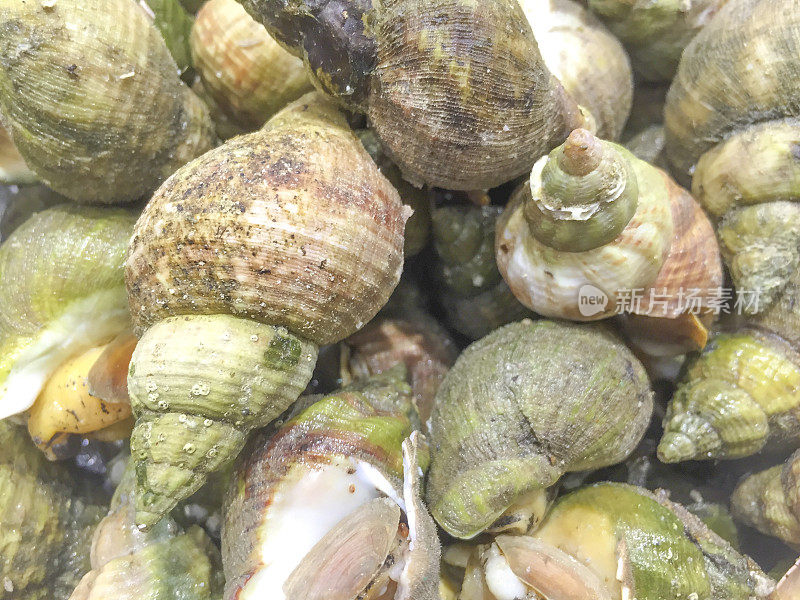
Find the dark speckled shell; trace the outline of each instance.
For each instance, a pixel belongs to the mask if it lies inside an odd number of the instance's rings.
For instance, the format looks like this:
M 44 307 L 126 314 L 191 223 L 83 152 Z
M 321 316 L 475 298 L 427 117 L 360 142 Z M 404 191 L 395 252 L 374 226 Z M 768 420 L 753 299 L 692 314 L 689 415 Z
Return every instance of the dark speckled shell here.
M 403 259 L 403 230 L 407 215 L 396 191 L 380 173 L 338 111 L 319 94 L 309 94 L 277 114 L 261 131 L 234 139 L 183 168 L 160 188 L 140 218 L 132 239 L 126 273 L 132 316 L 139 331 L 168 316 L 186 314 L 229 314 L 283 327 L 320 345 L 343 339 L 369 321 L 386 301 L 399 280 Z

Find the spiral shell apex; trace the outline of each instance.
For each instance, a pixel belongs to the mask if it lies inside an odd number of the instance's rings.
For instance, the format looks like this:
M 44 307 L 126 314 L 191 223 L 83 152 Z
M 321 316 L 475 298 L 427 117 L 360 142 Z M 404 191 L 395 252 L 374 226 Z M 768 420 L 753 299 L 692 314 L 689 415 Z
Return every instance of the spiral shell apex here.
M 535 165 L 530 180 L 517 189 L 497 226 L 496 247 L 498 267 L 515 296 L 525 305 L 541 315 L 576 320 L 598 320 L 623 311 L 674 320 L 682 315 L 680 289 L 714 290 L 722 285 L 721 260 L 711 224 L 691 196 L 669 179 L 665 173 L 638 159 L 622 147 L 598 139 L 586 130 L 574 130 L 565 143 Z M 606 302 L 588 308 L 581 303 L 587 289 Z M 625 295 L 640 294 L 640 301 L 625 304 Z M 703 307 L 711 300 L 703 296 Z
M 145 532 L 137 527 L 135 521 L 135 476 L 130 461 L 112 499 L 109 513 L 96 528 L 91 545 L 91 570 L 85 574 L 71 595 L 69 600 L 100 600 L 111 597 L 121 600 L 133 600 L 141 598 L 185 598 L 193 600 L 210 600 L 218 597 L 222 590 L 220 555 L 218 549 L 200 527 L 194 526 L 184 532 L 172 518 L 167 517 L 154 529 Z
M 129 0 L 61 0 L 54 5 L 14 0 L 0 6 L 0 109 L 4 122 L 26 164 L 55 191 L 81 203 L 117 203 L 133 201 L 147 195 L 180 166 L 211 148 L 214 142 L 213 128 L 204 104 L 179 80 L 178 70 L 160 34 L 140 5 Z
M 205 482 L 207 474 L 224 466 L 243 447 L 250 430 L 266 425 L 282 413 L 302 392 L 311 377 L 317 354 L 316 346 L 279 328 L 226 315 L 169 317 L 148 329 L 139 342 L 132 361 L 129 391 L 137 420 L 131 440 L 131 452 L 137 463 L 137 473 L 140 485 L 137 495 L 137 514 L 140 522 L 151 525 L 175 505 L 174 493 L 179 490 L 186 495 L 193 493 Z M 227 360 L 221 364 L 219 356 Z
M 126 272 L 131 312 L 142 341 L 133 356 L 128 381 L 136 424 L 131 442 L 139 480 L 137 520 L 150 526 L 180 500 L 199 488 L 209 473 L 230 462 L 242 448 L 250 430 L 267 425 L 294 402 L 311 378 L 319 345 L 339 341 L 359 329 L 376 314 L 398 282 L 403 262 L 403 230 L 407 214 L 396 192 L 378 170 L 336 108 L 317 93 L 307 95 L 278 113 L 258 132 L 236 138 L 182 168 L 158 190 L 138 222 L 131 242 Z
M 486 529 L 527 493 L 553 485 L 564 472 L 599 468 L 624 460 L 643 436 L 652 412 L 652 397 L 643 367 L 619 340 L 599 326 L 589 327 L 546 321 L 521 321 L 499 329 L 465 349 L 439 389 L 431 421 L 431 461 L 427 498 L 433 517 L 450 535 L 469 539 Z
M 664 433 L 659 446 L 659 457 L 666 462 L 719 458 L 737 458 L 754 454 L 764 449 L 779 448 L 788 443 L 795 443 L 800 436 L 800 420 L 797 415 L 800 404 L 800 359 L 797 346 L 800 339 L 800 272 L 794 272 L 791 281 L 771 307 L 753 318 L 737 332 L 718 335 L 688 369 L 668 407 L 664 422 Z

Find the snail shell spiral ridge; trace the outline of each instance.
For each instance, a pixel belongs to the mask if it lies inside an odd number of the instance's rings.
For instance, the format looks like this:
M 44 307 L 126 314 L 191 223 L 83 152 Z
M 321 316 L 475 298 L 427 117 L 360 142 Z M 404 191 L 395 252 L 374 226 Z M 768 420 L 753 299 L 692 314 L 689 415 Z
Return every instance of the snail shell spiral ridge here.
M 564 472 L 598 468 L 624 460 L 644 434 L 652 412 L 652 398 L 644 368 L 618 339 L 599 326 L 590 327 L 554 322 L 524 320 L 499 329 L 465 349 L 438 390 L 431 425 L 431 463 L 427 499 L 435 520 L 451 535 L 469 539 L 487 528 L 524 494 L 553 485 Z
M 179 80 L 178 69 L 162 37 L 141 6 L 129 0 L 61 0 L 53 5 L 15 0 L 4 2 L 0 11 L 0 109 L 4 123 L 27 164 L 49 187 L 73 200 L 85 203 L 116 203 L 133 201 L 150 193 L 177 168 L 211 148 L 216 140 L 206 106 Z

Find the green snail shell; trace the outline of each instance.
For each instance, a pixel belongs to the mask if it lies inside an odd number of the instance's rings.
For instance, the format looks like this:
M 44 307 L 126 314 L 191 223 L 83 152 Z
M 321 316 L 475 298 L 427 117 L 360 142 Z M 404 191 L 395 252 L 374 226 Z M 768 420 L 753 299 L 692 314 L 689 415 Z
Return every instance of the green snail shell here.
M 666 152 L 675 174 L 685 184 L 691 179 L 693 195 L 719 221 L 717 234 L 736 289 L 759 292 L 764 307 L 769 305 L 798 266 L 797 247 L 800 234 L 796 224 L 799 209 L 795 206 L 800 190 L 797 165 L 800 106 L 796 100 L 800 91 L 798 84 L 800 39 L 797 34 L 800 14 L 797 4 L 791 0 L 729 0 L 685 50 L 665 104 Z
M 282 413 L 300 394 L 310 380 L 317 354 L 316 346 L 279 328 L 227 315 L 197 315 L 167 318 L 148 329 L 140 340 L 132 358 L 128 386 L 136 423 L 131 439 L 131 452 L 136 461 L 139 486 L 137 493 L 138 522 L 152 525 L 182 499 L 197 491 L 205 481 L 208 473 L 218 470 L 235 458 L 251 430 L 265 426 Z
M 799 116 L 800 108 L 792 99 L 797 97 L 800 84 L 798 77 L 800 37 L 797 33 L 800 10 L 794 0 L 729 0 L 693 40 L 685 50 L 668 96 L 665 111 L 668 156 L 680 181 L 687 181 L 701 157 L 719 143 L 752 124 Z M 773 18 L 777 13 L 782 17 L 777 21 Z
M 777 301 L 738 331 L 718 335 L 686 370 L 685 375 L 668 406 L 664 422 L 664 434 L 659 445 L 659 457 L 666 462 L 719 458 L 738 458 L 787 444 L 794 444 L 800 435 L 800 419 L 796 416 L 800 400 L 800 355 L 797 350 L 800 337 L 800 271 L 795 271 L 790 282 L 782 291 Z
M 35 214 L 13 232 L 0 248 L 0 346 L 0 419 L 21 412 L 30 407 L 52 371 L 74 354 L 109 341 L 130 325 L 123 275 L 127 244 L 134 221 L 133 215 L 121 209 L 60 205 Z
M 496 253 L 498 268 L 514 294 L 524 305 L 545 316 L 583 321 L 603 319 L 622 311 L 652 318 L 661 326 L 686 315 L 682 300 L 688 290 L 698 290 L 701 308 L 707 309 L 714 290 L 722 286 L 722 265 L 712 225 L 696 201 L 664 172 L 632 155 L 620 145 L 598 139 L 589 131 L 580 129 L 573 131 L 564 143 L 534 165 L 530 178 L 513 195 L 497 226 Z M 695 345 L 702 347 L 706 332 L 703 328 Z
M 795 351 L 775 337 L 751 329 L 734 334 L 723 334 L 713 339 L 690 367 L 670 402 L 664 421 L 664 433 L 659 446 L 659 458 L 666 462 L 719 458 L 738 458 L 755 454 L 766 447 L 779 445 L 795 439 L 800 433 L 800 424 L 793 414 L 800 402 L 800 358 Z
M 476 3 L 465 0 L 391 0 L 383 2 L 345 1 L 324 5 L 304 0 L 247 0 L 242 4 L 279 41 L 306 61 L 317 80 L 317 85 L 349 106 L 365 113 L 389 155 L 410 182 L 451 189 L 468 190 L 494 187 L 528 171 L 537 157 L 564 139 L 570 130 L 585 121 L 575 102 L 546 68 L 527 19 L 516 0 Z
M 6 421 L 0 421 L 0 443 L 4 449 L 0 462 L 0 598 L 24 598 L 28 600 L 62 600 L 68 597 L 78 580 L 89 567 L 89 555 L 92 529 L 101 516 L 99 507 L 87 503 L 77 495 L 70 485 L 67 473 L 46 462 L 45 458 L 31 443 L 26 431 Z
M 499 329 L 465 349 L 438 390 L 431 425 L 432 461 L 426 498 L 437 522 L 451 535 L 469 539 L 485 529 L 526 493 L 553 485 L 563 473 L 598 468 L 624 460 L 643 436 L 652 412 L 652 396 L 643 367 L 619 340 L 602 327 L 583 327 L 565 323 L 524 320 Z
M 797 247 L 800 242 L 800 205 L 796 201 L 800 193 L 800 173 L 798 163 L 800 120 L 789 118 L 755 124 L 738 131 L 703 155 L 698 162 L 692 182 L 693 194 L 718 221 L 717 231 L 722 252 L 737 289 L 759 292 L 761 308 L 772 303 L 800 264 Z
M 441 283 L 438 299 L 444 309 L 448 323 L 453 329 L 474 340 L 482 337 L 500 326 L 530 316 L 531 312 L 517 300 L 501 276 L 494 256 L 494 235 L 495 225 L 502 211 L 501 207 L 490 206 L 480 207 L 458 206 L 448 206 L 435 209 L 432 214 L 433 238 L 438 260 L 434 264 L 434 274 Z
M 527 535 L 500 535 L 493 538 L 482 538 L 477 545 L 457 544 L 448 548 L 444 556 L 449 573 L 456 576 L 463 573 L 460 599 L 465 600 L 504 600 L 545 597 L 554 600 L 626 600 L 633 598 L 645 600 L 688 599 L 720 600 L 766 600 L 775 589 L 775 582 L 765 575 L 753 560 L 739 553 L 683 507 L 670 501 L 662 490 L 653 494 L 644 489 L 629 485 L 603 482 L 582 488 L 560 498 L 537 531 Z
M 430 588 L 431 570 L 438 571 L 438 544 L 434 526 L 419 499 L 419 473 L 427 463 L 426 454 L 414 435 L 403 444 L 412 431 L 413 407 L 404 369 L 399 368 L 338 391 L 308 404 L 283 425 L 258 437 L 254 442 L 231 483 L 224 516 L 222 547 L 227 584 L 225 598 L 229 600 L 266 597 L 283 600 L 287 585 L 298 586 L 297 573 L 310 574 L 305 556 L 320 551 L 318 544 L 336 543 L 326 535 L 344 518 L 372 509 L 375 502 L 397 503 L 406 511 L 409 527 L 417 532 L 418 551 L 409 555 L 399 583 L 407 582 L 411 595 L 397 596 L 410 599 L 433 600 Z M 342 548 L 341 560 L 346 561 L 351 554 Z M 303 527 L 294 522 L 302 513 Z M 304 586 L 315 582 L 313 572 Z M 394 555 L 390 560 L 400 563 L 400 555 Z
M 706 598 L 710 600 L 750 600 L 754 598 L 767 598 L 775 585 L 750 558 L 739 554 L 724 540 L 712 532 L 697 518 L 680 505 L 670 502 L 663 492 L 653 494 L 643 489 L 623 484 L 602 483 L 580 489 L 558 500 L 538 531 L 533 534 L 536 539 L 551 543 L 592 567 L 611 566 L 610 573 L 617 576 L 607 583 L 613 587 L 612 597 L 635 598 L 642 600 L 662 600 L 667 598 Z
M 628 0 L 589 0 L 589 8 L 602 18 L 611 31 L 623 42 L 630 55 L 636 73 L 645 81 L 670 81 L 675 74 L 683 50 L 704 26 L 727 0 L 689 0 L 685 2 L 674 2 L 670 0 L 656 0 L 645 2 L 632 2 Z
M 162 520 L 157 528 L 145 532 L 138 528 L 135 521 L 135 474 L 130 461 L 122 480 L 116 489 L 109 513 L 96 528 L 91 546 L 91 571 L 86 574 L 72 593 L 69 600 L 101 600 L 112 597 L 121 600 L 131 600 L 143 598 L 185 600 L 216 600 L 222 591 L 221 562 L 218 550 L 200 527 L 193 527 L 183 532 L 169 516 Z
M 60 0 L 55 4 L 11 0 L 0 8 L 0 114 L 20 153 L 33 171 L 56 191 L 76 201 L 88 203 L 117 203 L 135 200 L 150 193 L 177 168 L 211 148 L 214 142 L 212 126 L 205 105 L 179 80 L 177 67 L 159 32 L 138 3 L 127 0 Z

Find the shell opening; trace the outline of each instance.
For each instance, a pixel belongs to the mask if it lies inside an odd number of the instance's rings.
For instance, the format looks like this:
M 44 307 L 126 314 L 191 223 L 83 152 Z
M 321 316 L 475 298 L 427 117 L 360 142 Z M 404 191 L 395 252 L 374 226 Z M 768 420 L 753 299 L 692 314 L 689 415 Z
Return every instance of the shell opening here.
M 571 252 L 583 252 L 610 243 L 623 231 L 636 212 L 639 192 L 637 180 L 625 150 L 597 138 L 585 129 L 575 129 L 566 141 L 534 166 L 529 184 L 530 189 L 524 205 L 524 214 L 532 234 L 540 242 L 557 250 Z
M 264 597 L 273 600 L 287 600 L 284 585 L 315 545 L 342 520 L 372 501 L 386 496 L 383 490 L 393 490 L 391 483 L 372 466 L 354 459 L 339 459 L 327 464 L 311 468 L 305 462 L 292 466 L 296 473 L 287 477 L 291 484 L 276 491 L 258 536 L 264 540 L 259 550 L 262 567 L 246 583 L 238 596 L 240 600 L 259 600 Z M 400 500 L 396 493 L 392 491 L 393 501 Z
M 60 316 L 39 332 L 17 356 L 5 380 L 0 382 L 0 420 L 19 413 L 30 408 L 53 372 L 65 361 L 83 351 L 107 342 L 131 326 L 123 289 L 102 290 L 70 305 Z

